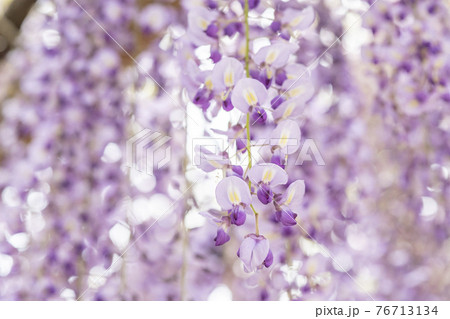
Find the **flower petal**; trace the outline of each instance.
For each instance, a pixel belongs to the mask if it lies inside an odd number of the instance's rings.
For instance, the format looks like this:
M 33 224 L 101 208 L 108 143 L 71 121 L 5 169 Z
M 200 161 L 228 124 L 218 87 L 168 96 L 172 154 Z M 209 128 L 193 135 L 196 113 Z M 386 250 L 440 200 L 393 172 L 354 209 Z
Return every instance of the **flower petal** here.
M 291 120 L 286 120 L 278 124 L 278 125 L 272 133 L 270 140 L 270 145 L 277 146 L 281 149 L 284 154 L 291 154 L 297 151 L 300 146 L 301 131 L 297 123 Z
M 225 177 L 222 181 L 220 181 L 216 188 L 216 198 L 219 205 L 225 210 L 230 210 L 236 205 L 242 204 L 249 205 L 251 202 L 251 195 L 248 186 L 241 178 L 235 176 Z
M 232 104 L 238 109 L 245 113 L 247 113 L 250 107 L 252 106 L 262 105 L 265 101 L 267 99 L 268 93 L 265 87 L 262 83 L 257 80 L 248 78 L 245 78 L 238 81 L 232 93 L 231 98 Z
M 227 57 L 223 57 L 220 62 L 215 65 L 212 73 L 212 77 L 213 87 L 221 92 L 227 88 L 232 87 L 243 77 L 244 73 L 244 68 L 241 62 L 234 58 Z
M 291 54 L 295 52 L 299 49 L 298 45 L 292 43 L 286 42 L 279 42 L 281 43 L 276 43 L 262 48 L 258 51 L 254 57 L 255 63 L 260 64 L 264 63 L 275 68 L 280 68 L 286 65 Z
M 300 213 L 302 207 L 302 203 L 305 192 L 305 184 L 303 180 L 298 180 L 292 183 L 291 183 L 284 193 L 281 202 L 281 204 L 289 208 L 292 212 L 296 213 Z
M 305 108 L 305 103 L 301 100 L 303 99 L 296 98 L 292 98 L 280 104 L 277 109 L 272 112 L 273 116 L 275 120 L 284 120 L 290 118 L 295 118 L 302 114 Z
M 273 254 L 271 250 L 269 248 L 269 252 L 263 263 L 266 268 L 268 268 L 272 265 L 273 261 Z
M 286 172 L 282 168 L 275 164 L 269 163 L 263 163 L 253 166 L 249 171 L 248 176 L 253 183 L 257 184 L 261 182 L 268 185 L 275 186 L 279 185 L 284 184 L 288 181 L 288 176 Z
M 283 23 L 287 23 L 292 29 L 297 30 L 304 30 L 308 28 L 308 27 L 312 25 L 315 19 L 315 14 L 314 10 L 310 5 L 301 11 L 289 8 L 284 12 L 282 20 Z
M 244 263 L 244 267 L 246 271 L 251 271 L 251 267 L 252 257 L 253 250 L 256 244 L 256 242 L 252 237 L 248 237 L 243 240 L 243 241 L 240 246 L 238 253 L 238 255 L 241 260 Z
M 224 244 L 230 240 L 230 236 L 226 233 L 222 227 L 219 227 L 217 231 L 217 234 L 215 238 L 214 237 L 215 245 L 215 246 L 219 246 Z
M 241 206 L 235 206 L 231 211 L 230 218 L 231 216 L 231 223 L 237 225 L 235 226 L 240 226 L 244 224 L 246 219 L 246 214 L 244 210 Z
M 260 266 L 262 265 L 268 254 L 270 249 L 268 240 L 262 236 L 258 236 L 257 240 L 256 238 L 256 243 L 253 250 L 252 259 L 251 265 L 253 270 L 255 270 Z
M 282 223 L 285 226 L 293 226 L 297 224 L 296 220 L 294 219 L 298 216 L 297 215 L 287 208 L 283 208 L 280 210 L 275 212 L 275 218 L 278 222 Z

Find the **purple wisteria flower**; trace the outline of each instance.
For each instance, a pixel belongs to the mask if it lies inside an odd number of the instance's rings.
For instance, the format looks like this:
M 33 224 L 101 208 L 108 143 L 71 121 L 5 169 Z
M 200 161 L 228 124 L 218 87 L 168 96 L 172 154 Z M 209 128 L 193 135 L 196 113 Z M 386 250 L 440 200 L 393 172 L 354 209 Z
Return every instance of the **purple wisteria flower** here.
M 271 133 L 270 140 L 271 149 L 274 156 L 280 157 L 282 159 L 287 155 L 292 154 L 298 150 L 300 146 L 301 132 L 299 127 L 297 123 L 291 120 L 285 120 L 277 125 L 274 131 Z
M 214 237 L 215 245 L 215 246 L 219 246 L 224 244 L 230 240 L 230 236 L 229 236 L 228 232 L 231 222 L 231 218 L 227 216 L 223 216 L 221 221 L 220 224 L 219 228 L 217 229 L 217 233 L 215 239 Z
M 227 57 L 223 57 L 215 66 L 212 72 L 211 78 L 214 90 L 219 92 L 223 105 L 223 110 L 229 111 L 234 108 L 231 99 L 231 92 L 238 81 L 243 77 L 244 73 L 244 69 L 242 63 L 236 59 Z
M 268 93 L 264 85 L 260 82 L 254 79 L 245 78 L 238 81 L 232 93 L 231 100 L 232 104 L 238 109 L 243 112 L 246 113 L 250 111 L 254 108 L 259 107 L 264 104 L 268 96 Z
M 280 68 L 286 65 L 292 53 L 296 52 L 299 48 L 299 46 L 293 43 L 285 42 L 278 42 L 262 48 L 256 53 L 253 59 L 255 63 L 276 69 Z
M 303 180 L 297 180 L 289 185 L 289 186 L 276 203 L 276 211 L 275 216 L 276 220 L 286 226 L 291 226 L 296 225 L 296 216 L 300 213 L 302 205 L 303 198 L 305 193 L 305 184 Z
M 245 209 L 251 202 L 251 196 L 250 191 L 247 184 L 240 178 L 235 176 L 227 177 L 220 181 L 216 188 L 215 192 L 217 201 L 221 208 L 227 211 L 231 218 L 231 223 L 239 226 L 245 224 L 246 216 Z
M 198 45 L 210 44 L 214 42 L 217 35 L 217 27 L 214 22 L 218 16 L 217 12 L 209 10 L 203 7 L 196 7 L 188 13 L 188 34 L 192 42 Z
M 248 176 L 253 183 L 258 186 L 257 196 L 261 203 L 266 204 L 272 202 L 273 197 L 273 193 L 272 188 L 286 183 L 288 179 L 287 173 L 281 168 L 277 165 L 270 163 L 266 163 L 264 164 L 259 164 L 251 168 L 249 172 L 248 171 Z
M 205 147 L 200 145 L 196 145 L 194 151 L 194 164 L 204 171 L 207 172 L 211 172 L 217 169 L 221 169 L 227 167 L 230 161 L 224 154 L 216 154 L 212 152 Z
M 311 26 L 315 19 L 315 13 L 313 7 L 309 6 L 302 10 L 298 10 L 289 8 L 284 11 L 281 20 L 281 22 L 285 25 L 291 30 L 304 30 Z
M 269 241 L 263 236 L 254 234 L 249 234 L 242 242 L 238 251 L 237 254 L 243 263 L 245 272 L 253 272 L 263 267 L 269 268 L 273 262 L 273 255 L 270 249 Z

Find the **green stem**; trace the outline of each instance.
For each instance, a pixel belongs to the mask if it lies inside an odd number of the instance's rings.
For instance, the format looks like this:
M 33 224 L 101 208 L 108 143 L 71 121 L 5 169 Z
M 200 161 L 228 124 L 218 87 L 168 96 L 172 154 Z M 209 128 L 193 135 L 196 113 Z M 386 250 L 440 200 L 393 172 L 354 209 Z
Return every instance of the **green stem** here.
M 253 205 L 250 205 L 250 206 L 254 213 L 255 219 L 255 233 L 258 237 L 259 235 L 259 215 L 254 208 Z
M 246 77 L 248 78 L 250 77 L 249 66 L 249 25 L 248 21 L 249 9 L 249 5 L 248 0 L 245 0 L 244 10 L 245 28 L 246 43 L 245 54 L 245 63 Z M 246 125 L 247 141 L 248 163 L 249 170 L 252 166 L 251 146 L 250 127 L 250 114 L 248 111 L 246 118 Z M 249 181 L 250 192 L 251 190 L 251 182 Z
M 245 30 L 246 43 L 245 52 L 245 63 L 246 77 L 248 78 L 250 77 L 249 66 L 249 45 L 250 41 L 249 34 L 249 24 L 248 20 L 249 12 L 249 5 L 248 0 L 245 0 L 244 10 Z M 246 116 L 246 127 L 247 143 L 248 165 L 249 170 L 252 166 L 251 141 L 250 128 L 250 112 L 248 112 Z M 259 237 L 259 215 L 254 208 L 252 204 L 250 206 L 254 213 L 255 219 L 255 232 Z M 248 184 L 251 193 L 252 185 L 250 178 Z
M 251 149 L 251 145 L 250 126 L 250 113 L 247 113 L 246 125 L 247 141 L 248 162 L 249 169 L 252 168 L 252 162 Z

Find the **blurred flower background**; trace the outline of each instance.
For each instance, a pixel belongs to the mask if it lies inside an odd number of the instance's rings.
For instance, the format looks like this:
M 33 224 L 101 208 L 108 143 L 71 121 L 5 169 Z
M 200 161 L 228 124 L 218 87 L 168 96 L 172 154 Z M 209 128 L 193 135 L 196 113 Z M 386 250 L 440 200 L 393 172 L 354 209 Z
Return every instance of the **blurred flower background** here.
M 42 0 L 34 1 L 0 0 L 0 300 L 446 300 L 450 299 L 450 4 L 445 0 L 110 0 Z M 151 150 L 151 171 L 140 166 L 147 161 Z M 299 142 L 289 149 L 288 138 Z M 22 14 L 25 18 L 21 25 L 14 23 Z M 141 141 L 152 144 L 139 151 Z M 13 4 L 20 8 L 11 14 Z

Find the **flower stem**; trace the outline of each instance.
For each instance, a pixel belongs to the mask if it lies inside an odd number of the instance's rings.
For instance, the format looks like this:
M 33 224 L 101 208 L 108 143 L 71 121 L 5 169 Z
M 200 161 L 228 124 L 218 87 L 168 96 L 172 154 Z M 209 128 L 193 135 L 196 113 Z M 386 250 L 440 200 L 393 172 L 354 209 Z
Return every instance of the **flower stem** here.
M 250 206 L 254 213 L 255 219 L 255 234 L 259 236 L 259 215 L 254 208 L 253 205 L 250 205 Z
M 245 0 L 244 10 L 245 28 L 246 45 L 245 52 L 245 63 L 246 77 L 248 78 L 250 77 L 249 68 L 249 25 L 248 21 L 249 9 L 249 5 L 248 0 Z M 247 113 L 246 124 L 247 142 L 248 162 L 249 170 L 252 166 L 251 148 L 250 131 L 250 112 Z M 251 187 L 251 182 L 249 182 L 249 186 Z
M 248 0 L 245 0 L 244 10 L 245 30 L 246 43 L 245 52 L 245 63 L 246 77 L 248 78 L 250 77 L 249 66 L 249 25 L 248 21 L 249 11 L 249 5 Z M 250 128 L 250 112 L 247 112 L 246 119 L 247 150 L 248 158 L 248 168 L 249 170 L 252 166 L 251 141 Z M 255 231 L 256 235 L 259 235 L 259 215 L 251 204 L 250 206 L 254 213 L 255 219 Z M 252 184 L 249 178 L 248 182 L 250 191 L 251 193 Z
M 248 166 L 249 170 L 252 166 L 251 145 L 250 126 L 250 113 L 247 113 L 246 125 L 247 143 L 248 161 Z

